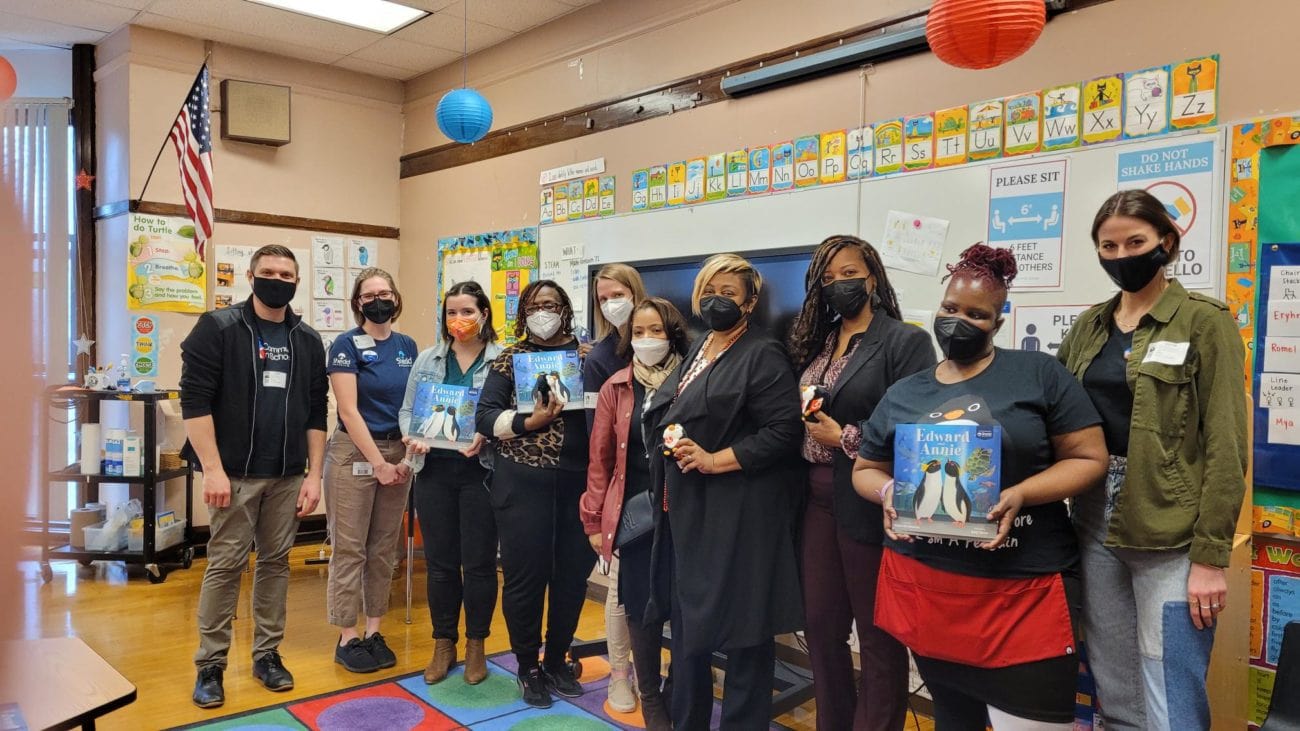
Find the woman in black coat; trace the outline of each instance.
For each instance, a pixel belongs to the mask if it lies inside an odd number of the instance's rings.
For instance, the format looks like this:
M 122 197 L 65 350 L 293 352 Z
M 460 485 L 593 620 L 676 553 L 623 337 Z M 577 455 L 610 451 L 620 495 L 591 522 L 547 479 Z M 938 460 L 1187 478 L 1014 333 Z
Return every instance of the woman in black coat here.
M 773 636 L 802 628 L 802 612 L 793 535 L 794 508 L 804 479 L 796 458 L 801 432 L 796 381 L 783 347 L 749 328 L 748 317 L 756 304 L 763 281 L 751 264 L 739 256 L 724 254 L 709 258 L 696 278 L 693 307 L 712 332 L 694 345 L 681 366 L 656 394 L 644 419 L 656 436 L 668 427 L 679 427 L 681 438 L 671 442 L 671 455 L 651 460 L 662 512 L 656 529 L 653 567 L 655 586 L 648 617 L 660 616 L 671 606 L 673 674 L 671 707 L 675 729 L 707 729 L 713 701 L 710 661 L 713 651 L 724 651 L 728 658 L 722 705 L 722 728 L 764 728 L 770 721 L 775 644 Z
M 802 524 L 802 574 L 810 663 L 814 675 L 818 731 L 895 731 L 903 727 L 907 710 L 908 664 L 906 647 L 874 624 L 875 595 L 883 540 L 881 508 L 856 494 L 851 476 L 862 435 L 859 424 L 868 420 L 887 389 L 901 378 L 937 365 L 929 333 L 902 322 L 897 298 L 876 249 L 858 237 L 839 235 L 824 240 L 814 252 L 807 274 L 805 303 L 790 332 L 789 349 L 803 388 L 820 388 L 827 394 L 820 410 L 806 417 L 802 453 L 808 469 L 809 497 Z M 861 674 L 856 681 L 848 640 L 855 620 L 861 661 Z

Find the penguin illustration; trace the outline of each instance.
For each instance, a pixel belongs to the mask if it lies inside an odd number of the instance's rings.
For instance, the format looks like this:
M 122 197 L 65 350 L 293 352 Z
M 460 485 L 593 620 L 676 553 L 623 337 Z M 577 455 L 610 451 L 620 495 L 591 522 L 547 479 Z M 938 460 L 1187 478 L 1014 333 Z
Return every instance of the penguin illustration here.
M 443 428 L 446 416 L 444 405 L 435 405 L 431 414 L 419 432 L 427 438 L 437 438 Z
M 563 382 L 558 371 L 552 371 L 549 376 L 549 384 L 553 393 L 555 393 L 557 398 L 562 405 L 567 404 L 570 398 L 570 394 L 567 388 Z
M 923 420 L 925 424 L 952 424 L 973 426 L 996 423 L 986 404 L 980 397 L 973 395 L 965 395 L 946 402 L 928 414 L 928 418 Z
M 960 467 L 955 461 L 948 460 L 944 466 L 945 477 L 943 481 L 942 502 L 945 511 L 959 527 L 964 526 L 971 514 L 971 501 L 960 480 Z
M 552 392 L 547 375 L 543 372 L 539 372 L 536 377 L 536 380 L 532 396 L 535 407 L 539 406 L 545 408 L 549 405 L 550 397 Z
M 942 479 L 940 472 L 941 464 L 939 460 L 931 460 L 923 464 L 924 476 L 913 497 L 913 509 L 918 523 L 925 520 L 933 521 L 933 516 L 938 510 L 943 492 Z
M 457 441 L 459 434 L 459 429 L 456 416 L 456 411 L 455 407 L 448 407 L 446 411 L 446 417 L 444 425 L 443 434 L 444 438 L 452 442 Z

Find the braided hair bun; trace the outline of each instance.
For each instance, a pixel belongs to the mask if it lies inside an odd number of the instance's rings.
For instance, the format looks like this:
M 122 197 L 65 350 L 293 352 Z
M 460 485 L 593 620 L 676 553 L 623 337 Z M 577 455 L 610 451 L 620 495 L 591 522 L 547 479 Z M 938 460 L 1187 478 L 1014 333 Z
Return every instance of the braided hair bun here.
M 948 277 L 960 274 L 988 280 L 998 285 L 1004 289 L 1008 289 L 1018 273 L 1017 263 L 1014 255 L 1009 249 L 992 247 L 978 242 L 962 252 L 957 263 L 947 265 Z

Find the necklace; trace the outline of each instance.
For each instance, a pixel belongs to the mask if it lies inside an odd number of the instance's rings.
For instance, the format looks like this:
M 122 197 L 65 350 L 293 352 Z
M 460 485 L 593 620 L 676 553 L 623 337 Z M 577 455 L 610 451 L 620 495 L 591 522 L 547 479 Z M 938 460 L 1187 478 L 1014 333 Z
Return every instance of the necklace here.
M 723 346 L 714 356 L 710 357 L 706 355 L 713 342 L 716 333 L 711 331 L 696 357 L 679 382 L 677 391 L 678 395 L 710 365 L 723 355 L 747 330 L 747 325 L 738 330 Z

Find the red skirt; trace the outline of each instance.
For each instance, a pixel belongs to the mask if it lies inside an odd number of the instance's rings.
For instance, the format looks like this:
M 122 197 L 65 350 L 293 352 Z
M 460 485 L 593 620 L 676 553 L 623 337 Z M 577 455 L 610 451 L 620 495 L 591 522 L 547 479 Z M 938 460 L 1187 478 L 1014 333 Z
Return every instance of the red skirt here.
M 984 668 L 1004 667 L 1076 653 L 1075 640 L 1064 585 L 1059 573 L 1024 579 L 1001 579 L 969 576 L 936 569 L 887 548 L 883 552 L 876 597 L 875 623 L 920 656 Z

